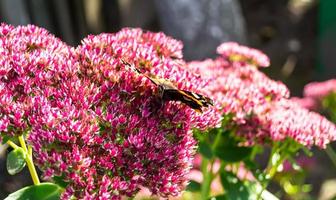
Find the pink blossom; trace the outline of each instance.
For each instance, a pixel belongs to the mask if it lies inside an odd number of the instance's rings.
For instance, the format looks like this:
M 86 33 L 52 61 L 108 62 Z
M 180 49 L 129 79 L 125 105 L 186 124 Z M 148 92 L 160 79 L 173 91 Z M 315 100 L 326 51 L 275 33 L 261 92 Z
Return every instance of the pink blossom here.
M 312 82 L 308 84 L 304 87 L 304 97 L 302 98 L 295 98 L 297 97 L 291 98 L 291 99 L 299 104 L 303 107 L 312 110 L 320 111 L 319 110 L 323 109 L 323 107 L 322 103 L 324 99 L 325 98 L 332 94 L 336 92 L 336 79 L 331 79 L 323 82 Z
M 317 99 L 321 99 L 326 96 L 330 93 L 332 92 L 336 92 L 336 79 L 332 79 L 322 82 L 314 82 L 307 84 L 304 88 L 304 96 L 307 97 Z
M 192 136 L 191 128 L 200 128 L 204 129 L 216 126 L 220 119 L 220 112 L 214 112 L 214 108 L 204 108 L 203 113 L 198 113 L 180 102 L 163 102 L 158 97 L 158 87 L 147 78 L 132 68 L 134 66 L 144 73 L 154 75 L 171 81 L 179 89 L 205 94 L 201 88 L 206 85 L 208 81 L 185 69 L 185 64 L 181 57 L 181 47 L 180 43 L 161 34 L 143 32 L 139 29 L 124 29 L 116 34 L 103 34 L 96 36 L 88 36 L 83 42 L 65 61 L 70 62 L 76 76 L 61 84 L 57 82 L 57 88 L 43 90 L 44 95 L 33 97 L 32 104 L 36 113 L 31 120 L 35 122 L 29 140 L 36 151 L 36 160 L 39 167 L 44 171 L 51 172 L 55 175 L 65 177 L 69 189 L 77 198 L 92 199 L 119 199 L 123 196 L 133 196 L 142 187 L 148 188 L 152 193 L 163 197 L 179 195 L 186 185 L 187 180 L 186 176 L 191 167 L 196 143 Z M 48 99 L 52 94 L 53 100 Z
M 317 101 L 315 101 L 317 100 L 309 97 L 300 98 L 296 97 L 293 97 L 291 98 L 290 99 L 298 104 L 303 107 L 310 110 L 318 110 L 319 106 Z
M 47 179 L 61 175 L 68 184 L 61 198 L 66 199 L 72 196 L 81 199 L 120 199 L 125 196 L 132 197 L 143 187 L 148 188 L 152 194 L 165 198 L 179 195 L 186 185 L 196 146 L 191 129 L 196 128 L 204 130 L 218 126 L 222 116 L 232 116 L 227 128 L 237 129 L 237 134 L 246 138 L 248 143 L 270 139 L 280 141 L 289 137 L 304 145 L 315 145 L 323 147 L 335 138 L 335 126 L 324 118 L 299 106 L 295 102 L 288 100 L 289 92 L 285 85 L 269 78 L 252 65 L 267 67 L 269 63 L 268 58 L 259 51 L 233 44 L 223 45 L 217 49 L 223 56 L 214 60 L 186 63 L 182 59 L 182 43 L 160 33 L 143 32 L 139 29 L 124 29 L 115 34 L 103 34 L 96 36 L 88 36 L 76 50 L 68 46 L 42 28 L 34 26 L 24 26 L 14 27 L 2 24 L 0 30 L 0 132 L 5 135 L 18 135 L 29 132 L 27 143 L 33 146 L 36 163 Z M 148 75 L 165 79 L 175 86 L 177 90 L 186 90 L 210 97 L 214 100 L 215 106 L 203 109 L 201 114 L 179 101 L 163 101 L 160 97 L 159 87 L 148 79 Z
M 240 45 L 238 43 L 232 42 L 228 42 L 221 44 L 217 49 L 218 54 L 222 55 L 225 58 L 234 63 L 234 65 L 241 64 L 243 65 L 248 64 L 254 65 L 258 67 L 268 67 L 270 64 L 269 58 L 262 52 L 256 49 L 255 49 Z
M 189 63 L 188 68 L 196 73 L 209 80 L 209 82 L 207 86 L 203 88 L 205 92 L 215 100 L 218 110 L 221 110 L 225 114 L 233 114 L 234 121 L 245 123 L 245 120 L 249 118 L 252 113 L 260 111 L 270 101 L 279 99 L 289 96 L 289 92 L 286 86 L 280 82 L 274 81 L 270 79 L 256 68 L 247 65 L 239 67 L 233 67 L 226 61 L 221 58 L 214 60 L 209 59 L 202 62 L 193 62 Z
M 224 116 L 229 116 L 230 121 L 225 124 L 223 128 L 236 130 L 236 134 L 246 139 L 245 145 L 251 145 L 256 142 L 263 143 L 270 140 L 275 141 L 281 141 L 290 138 L 306 146 L 310 146 L 315 145 L 323 148 L 330 142 L 336 139 L 336 132 L 335 125 L 330 122 L 326 119 L 318 114 L 307 110 L 292 100 L 289 100 L 289 92 L 286 86 L 280 82 L 272 80 L 249 63 L 237 61 L 231 61 L 226 57 L 221 57 L 214 60 L 209 59 L 201 62 L 192 62 L 188 64 L 188 68 L 203 77 L 209 80 L 209 83 L 203 88 L 205 93 L 215 100 L 216 109 L 221 111 Z M 220 48 L 223 52 L 226 47 L 225 45 Z M 239 62 L 239 66 L 234 64 Z
M 28 126 L 35 122 L 32 116 L 34 113 L 33 102 L 35 97 L 42 95 L 48 97 L 52 96 L 52 91 L 57 87 L 55 83 L 60 80 L 60 76 L 71 76 L 73 69 L 71 63 L 65 61 L 70 57 L 71 49 L 57 38 L 50 34 L 44 29 L 29 25 L 25 26 L 13 27 L 5 24 L 1 24 L 0 29 L 0 64 L 0 128 L 3 134 L 14 135 L 19 135 L 31 128 Z
M 93 52 L 97 55 L 90 62 L 96 68 L 92 69 L 86 62 L 82 64 L 88 67 L 83 70 L 89 78 L 95 72 L 101 71 L 100 73 L 96 73 L 95 77 L 91 77 L 101 82 L 104 78 L 117 79 L 117 73 L 122 73 L 122 68 L 116 73 L 111 70 L 111 66 L 116 65 L 120 67 L 124 65 L 121 60 L 129 62 L 142 72 L 156 77 L 165 79 L 173 83 L 178 89 L 190 91 L 197 93 L 204 94 L 202 88 L 208 84 L 207 81 L 185 69 L 186 64 L 180 59 L 182 46 L 180 42 L 165 36 L 161 33 L 155 34 L 148 32 L 143 32 L 139 29 L 124 29 L 116 34 L 102 34 L 96 37 L 90 36 L 83 40 L 80 57 L 91 56 L 89 52 Z M 204 113 L 200 115 L 193 110 L 182 104 L 178 106 L 184 107 L 192 113 L 193 117 L 191 118 L 193 127 L 204 129 L 208 127 L 215 126 L 219 123 L 220 115 L 218 112 L 214 112 L 213 108 L 207 109 L 203 109 Z M 138 78 L 147 83 L 144 83 L 157 91 L 157 86 L 153 85 L 145 76 L 139 75 Z M 180 102 L 166 102 L 167 106 L 177 106 Z M 150 111 L 143 108 L 143 114 L 148 115 Z
M 322 116 L 316 113 L 310 111 L 300 106 L 294 102 L 287 99 L 282 100 L 274 103 L 269 111 L 265 115 L 265 121 L 267 121 L 269 125 L 269 129 L 271 138 L 275 140 L 282 140 L 287 137 L 293 138 L 296 141 L 306 146 L 310 146 L 315 145 L 325 149 L 326 145 L 332 141 L 336 140 L 336 128 L 334 124 Z
M 78 198 L 87 199 L 119 199 L 123 196 L 132 196 L 142 187 L 146 187 L 154 194 L 164 197 L 180 194 L 187 182 L 186 175 L 190 170 L 196 143 L 192 136 L 191 129 L 196 128 L 204 129 L 216 126 L 220 119 L 220 113 L 211 108 L 204 108 L 203 113 L 198 113 L 181 102 L 163 102 L 158 97 L 158 86 L 154 84 L 143 75 L 130 68 L 124 61 L 128 62 L 144 73 L 164 78 L 175 84 L 177 89 L 204 94 L 202 88 L 208 82 L 184 68 L 186 64 L 182 61 L 181 43 L 160 33 L 143 32 L 139 29 L 125 29 L 116 34 L 104 34 L 97 36 L 90 36 L 84 40 L 82 45 L 75 49 L 69 47 L 43 29 L 33 26 L 21 26 L 16 28 L 3 24 L 0 28 L 0 50 L 1 56 L 0 83 L 1 104 L 0 127 L 2 132 L 10 135 L 21 134 L 29 129 L 28 143 L 33 146 L 36 164 L 43 170 L 45 179 L 61 175 L 68 184 L 62 198 L 65 199 L 73 195 Z

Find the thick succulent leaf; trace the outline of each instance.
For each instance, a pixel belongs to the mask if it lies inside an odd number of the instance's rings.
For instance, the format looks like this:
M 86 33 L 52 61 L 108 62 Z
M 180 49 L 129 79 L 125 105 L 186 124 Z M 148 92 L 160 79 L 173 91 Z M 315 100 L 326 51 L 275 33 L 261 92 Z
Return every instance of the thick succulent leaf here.
M 6 164 L 7 166 L 7 170 L 10 175 L 14 175 L 20 172 L 25 167 L 26 163 L 25 158 L 26 158 L 26 154 L 22 148 L 18 148 L 13 150 L 7 155 L 7 160 Z
M 59 200 L 62 192 L 62 190 L 58 185 L 51 183 L 40 183 L 42 184 L 25 187 L 9 195 L 5 200 Z

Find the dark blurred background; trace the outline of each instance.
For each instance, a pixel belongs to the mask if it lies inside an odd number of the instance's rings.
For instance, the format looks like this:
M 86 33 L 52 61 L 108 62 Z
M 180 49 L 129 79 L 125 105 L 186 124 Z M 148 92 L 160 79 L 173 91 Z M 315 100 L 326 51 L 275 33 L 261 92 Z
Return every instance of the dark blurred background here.
M 184 42 L 184 55 L 186 60 L 199 60 L 216 56 L 216 47 L 221 43 L 227 41 L 234 41 L 257 48 L 265 52 L 271 59 L 272 66 L 263 71 L 273 78 L 286 83 L 294 96 L 301 96 L 304 84 L 316 80 L 323 80 L 336 77 L 336 0 L 330 0 L 197 0 L 61 0 L 0 0 L 0 21 L 15 25 L 33 24 L 45 28 L 72 46 L 78 45 L 83 38 L 90 34 L 98 34 L 104 32 L 115 32 L 124 27 L 140 27 L 147 30 L 156 31 L 161 31 Z M 30 178 L 27 172 L 10 178 L 5 169 L 5 148 L 0 147 L 0 199 L 24 185 L 30 184 Z M 325 165 L 316 167 L 316 173 L 309 179 L 314 185 L 313 196 L 318 196 L 322 180 L 336 176 L 335 168 L 327 167 L 332 166 L 322 153 L 318 160 Z

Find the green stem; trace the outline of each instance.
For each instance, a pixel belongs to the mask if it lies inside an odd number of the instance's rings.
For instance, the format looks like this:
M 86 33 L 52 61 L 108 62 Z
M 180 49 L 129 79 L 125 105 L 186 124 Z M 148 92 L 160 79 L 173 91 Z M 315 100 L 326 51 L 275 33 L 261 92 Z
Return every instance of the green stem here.
M 32 160 L 32 147 L 30 146 L 28 146 L 28 154 L 31 158 Z
M 38 177 L 37 172 L 33 163 L 32 154 L 32 149 L 29 145 L 28 148 L 27 148 L 23 135 L 21 135 L 18 137 L 21 146 L 26 154 L 26 158 L 25 160 L 29 170 L 31 176 L 33 181 L 34 185 L 36 185 L 40 184 L 39 178 Z
M 215 150 L 218 145 L 219 144 L 222 133 L 222 131 L 219 131 L 216 136 L 216 137 L 212 146 L 212 150 Z
M 203 157 L 202 160 L 202 164 L 201 169 L 202 167 L 203 180 L 201 188 L 201 199 L 208 199 L 210 193 L 211 187 L 211 183 L 213 179 L 215 176 L 213 173 L 213 167 L 215 160 L 214 158 L 210 159 L 210 160 Z M 221 136 L 222 132 L 218 132 L 212 146 L 212 152 L 216 148 L 220 141 Z M 209 166 L 210 163 L 210 169 L 208 168 Z
M 329 145 L 327 145 L 326 152 L 332 162 L 335 166 L 336 168 L 336 154 L 332 147 Z
M 278 158 L 274 164 L 273 161 L 275 154 L 279 152 L 281 148 L 285 146 L 287 144 L 283 144 L 280 147 L 278 143 L 275 143 L 272 149 L 269 161 L 266 169 L 268 169 L 268 173 L 266 173 L 266 175 L 265 179 L 261 185 L 263 186 L 257 196 L 257 198 L 258 200 L 262 198 L 261 197 L 262 194 L 266 189 L 270 181 L 276 173 L 278 168 L 282 163 L 285 159 L 286 157 L 287 156 L 279 154 L 280 158 Z
M 20 135 L 18 138 L 21 146 L 24 150 L 26 153 L 28 151 L 27 148 L 23 135 Z
M 13 142 L 9 140 L 8 142 L 7 140 L 7 144 L 13 148 L 13 149 L 17 149 L 20 147 L 18 146 Z
M 33 161 L 31 157 L 32 156 L 27 156 L 26 158 L 26 162 L 30 173 L 34 184 L 35 185 L 41 184 L 40 183 L 35 167 L 33 163 Z
M 213 164 L 211 161 L 211 166 L 209 170 L 208 171 L 209 160 L 203 157 L 202 164 L 203 182 L 201 188 L 201 199 L 208 199 L 208 198 L 210 191 L 211 184 L 213 175 L 212 172 Z

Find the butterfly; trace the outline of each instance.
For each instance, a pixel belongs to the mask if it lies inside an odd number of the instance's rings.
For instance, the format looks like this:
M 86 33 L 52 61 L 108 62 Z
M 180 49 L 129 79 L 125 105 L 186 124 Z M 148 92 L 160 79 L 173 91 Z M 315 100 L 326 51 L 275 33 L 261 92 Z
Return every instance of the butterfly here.
M 159 94 L 160 98 L 164 101 L 179 101 L 185 104 L 196 111 L 200 113 L 202 113 L 202 108 L 205 107 L 214 106 L 213 101 L 209 98 L 200 94 L 185 90 L 181 90 L 176 87 L 171 81 L 153 76 L 150 76 L 143 73 L 138 69 L 134 66 L 133 66 L 129 63 L 123 60 L 122 61 L 122 62 L 130 67 L 138 73 L 144 76 L 157 86 L 159 90 Z

